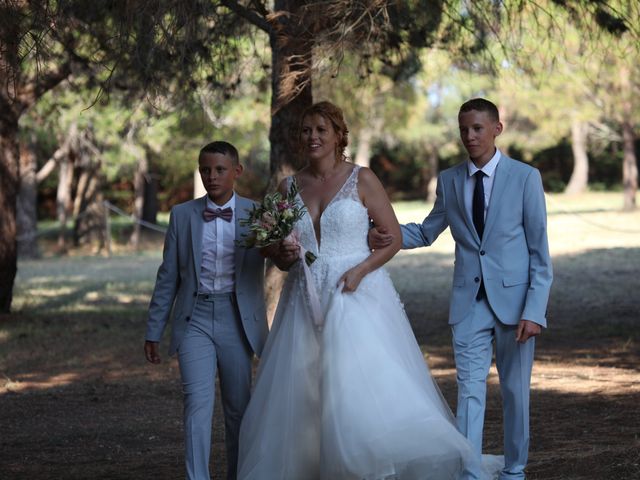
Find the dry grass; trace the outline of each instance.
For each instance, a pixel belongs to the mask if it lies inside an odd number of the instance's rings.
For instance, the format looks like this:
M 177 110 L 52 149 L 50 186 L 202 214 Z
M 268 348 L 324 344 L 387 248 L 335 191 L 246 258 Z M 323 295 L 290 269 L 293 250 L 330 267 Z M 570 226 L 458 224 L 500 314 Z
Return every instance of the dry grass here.
M 180 387 L 175 359 L 156 367 L 146 365 L 141 352 L 147 304 L 160 256 L 158 248 L 148 254 L 99 257 L 48 258 L 20 263 L 15 302 L 16 314 L 0 319 L 0 479 L 134 479 L 183 477 Z M 549 232 L 556 276 L 549 309 L 549 328 L 539 340 L 532 384 L 532 431 L 529 479 L 613 479 L 640 478 L 638 427 L 640 423 L 640 350 L 638 346 L 640 238 L 640 213 L 627 214 L 617 211 L 618 195 L 594 194 L 581 198 L 549 197 Z M 432 370 L 452 406 L 455 401 L 455 374 L 446 319 L 453 258 L 453 243 L 446 232 L 431 249 L 401 253 L 388 265 Z M 485 437 L 487 451 L 498 452 L 502 441 L 500 397 L 496 374 L 491 371 Z M 224 478 L 222 419 L 217 413 L 214 432 L 214 479 Z M 420 221 L 429 207 L 414 203 L 398 207 L 400 221 Z

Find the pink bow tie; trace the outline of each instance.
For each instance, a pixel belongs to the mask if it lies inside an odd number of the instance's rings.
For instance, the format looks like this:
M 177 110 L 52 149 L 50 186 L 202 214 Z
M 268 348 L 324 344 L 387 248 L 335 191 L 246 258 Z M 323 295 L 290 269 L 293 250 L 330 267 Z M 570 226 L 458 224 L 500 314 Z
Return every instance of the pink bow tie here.
M 230 206 L 226 208 L 222 209 L 219 208 L 214 210 L 208 208 L 204 210 L 203 215 L 205 222 L 209 222 L 219 217 L 227 222 L 230 222 L 233 216 L 233 212 Z

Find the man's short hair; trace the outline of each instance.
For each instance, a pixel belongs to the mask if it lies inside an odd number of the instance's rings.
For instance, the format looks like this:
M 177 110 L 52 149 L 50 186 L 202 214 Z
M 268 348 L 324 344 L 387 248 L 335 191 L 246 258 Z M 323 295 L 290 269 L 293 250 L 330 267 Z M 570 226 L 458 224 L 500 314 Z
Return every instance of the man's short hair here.
M 497 122 L 500 121 L 498 109 L 495 104 L 490 101 L 483 98 L 474 98 L 463 103 L 459 110 L 459 114 L 472 111 L 473 110 L 481 112 L 487 112 L 492 119 Z
M 227 142 L 223 141 L 214 141 L 204 146 L 200 151 L 199 156 L 199 161 L 203 154 L 214 153 L 226 155 L 231 159 L 233 165 L 239 165 L 239 155 L 237 149 L 231 144 Z

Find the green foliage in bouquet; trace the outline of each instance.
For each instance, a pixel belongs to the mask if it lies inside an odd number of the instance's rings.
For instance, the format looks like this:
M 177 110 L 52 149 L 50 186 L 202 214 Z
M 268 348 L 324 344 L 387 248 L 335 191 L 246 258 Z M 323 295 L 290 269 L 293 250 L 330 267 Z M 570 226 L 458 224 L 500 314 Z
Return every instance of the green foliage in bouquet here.
M 261 248 L 274 244 L 288 237 L 293 231 L 295 223 L 306 214 L 306 208 L 296 200 L 299 191 L 295 179 L 284 197 L 280 192 L 267 194 L 261 204 L 253 206 L 247 219 L 240 220 L 241 224 L 249 227 L 250 233 L 242 242 L 243 246 Z M 314 254 L 306 251 L 305 258 L 307 265 L 311 264 L 316 258 Z

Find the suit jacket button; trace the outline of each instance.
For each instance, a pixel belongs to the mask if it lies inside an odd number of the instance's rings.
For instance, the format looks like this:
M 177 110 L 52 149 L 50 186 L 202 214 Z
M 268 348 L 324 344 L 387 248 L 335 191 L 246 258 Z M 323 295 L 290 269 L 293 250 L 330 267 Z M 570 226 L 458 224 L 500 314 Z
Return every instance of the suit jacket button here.
M 480 281 L 479 277 L 475 277 L 474 280 L 474 282 L 478 283 Z
M 187 316 L 185 319 L 186 322 L 189 322 L 190 320 L 190 316 Z
M 485 251 L 483 250 L 481 250 L 480 253 L 481 256 L 484 256 L 485 255 Z
M 198 293 L 197 292 L 193 292 L 193 296 L 196 297 L 197 297 Z

